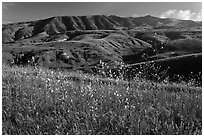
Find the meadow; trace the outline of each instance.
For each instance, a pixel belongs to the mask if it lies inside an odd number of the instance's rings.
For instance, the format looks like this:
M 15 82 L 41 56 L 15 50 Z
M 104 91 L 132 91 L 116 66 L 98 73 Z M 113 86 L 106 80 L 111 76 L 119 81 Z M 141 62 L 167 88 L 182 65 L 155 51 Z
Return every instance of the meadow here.
M 10 66 L 3 64 L 2 67 L 2 133 L 12 135 L 88 135 L 127 135 L 131 134 L 136 135 L 176 135 L 180 134 L 185 135 L 202 135 L 202 88 L 193 84 L 193 80 L 188 82 L 170 82 L 167 80 L 156 82 L 137 77 L 130 81 L 126 81 L 118 78 L 114 79 L 87 74 L 80 72 L 72 72 L 48 69 L 39 67 L 19 66 Z

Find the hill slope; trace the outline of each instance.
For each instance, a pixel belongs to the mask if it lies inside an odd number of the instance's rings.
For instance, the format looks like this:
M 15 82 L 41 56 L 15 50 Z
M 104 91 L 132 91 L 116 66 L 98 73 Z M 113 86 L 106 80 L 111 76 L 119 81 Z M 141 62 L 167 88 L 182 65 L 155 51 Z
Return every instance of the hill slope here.
M 184 20 L 166 19 L 162 19 L 150 16 L 151 15 L 136 18 L 130 17 L 125 17 L 97 15 L 93 15 L 91 16 L 61 16 L 53 17 L 41 20 L 26 22 L 22 22 L 10 24 L 4 24 L 2 29 L 3 53 L 3 63 L 14 65 L 34 65 L 43 66 L 48 68 L 72 70 L 80 70 L 92 73 L 98 73 L 102 66 L 103 67 L 114 69 L 120 64 L 133 64 L 152 60 L 165 59 L 167 62 L 172 62 L 167 58 L 192 54 L 202 53 L 202 39 L 201 22 L 188 21 Z M 194 58 L 200 63 L 200 58 Z M 181 58 L 177 58 L 178 62 L 180 62 Z M 103 62 L 105 65 L 99 64 Z M 183 67 L 178 65 L 175 67 Z

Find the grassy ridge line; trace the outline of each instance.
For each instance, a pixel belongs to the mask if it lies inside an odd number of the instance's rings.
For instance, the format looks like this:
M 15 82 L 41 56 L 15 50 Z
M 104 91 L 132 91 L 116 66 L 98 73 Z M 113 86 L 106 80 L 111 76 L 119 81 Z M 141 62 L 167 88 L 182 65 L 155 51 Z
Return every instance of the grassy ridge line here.
M 12 72 L 18 73 L 33 74 L 34 76 L 38 74 L 45 74 L 46 72 L 46 76 L 50 76 L 55 75 L 63 76 L 65 80 L 71 80 L 77 82 L 75 83 L 85 82 L 87 83 L 92 81 L 92 82 L 96 81 L 96 82 L 109 83 L 121 83 L 128 84 L 128 82 L 123 80 L 108 78 L 103 78 L 100 76 L 96 75 L 86 74 L 80 72 L 76 72 L 58 71 L 51 70 L 44 68 L 40 67 L 36 68 L 32 67 L 33 66 L 23 67 L 15 66 L 11 67 L 4 64 L 2 65 L 4 73 L 10 73 L 8 72 L 14 73 Z
M 145 81 L 138 79 L 140 78 L 135 79 L 135 81 L 126 81 L 118 79 L 108 78 L 102 78 L 99 76 L 87 74 L 80 73 L 74 72 L 69 72 L 63 71 L 65 72 L 60 71 L 56 71 L 50 70 L 44 68 L 40 68 L 28 67 L 27 68 L 15 67 L 11 68 L 7 66 L 3 65 L 4 71 L 4 72 L 8 71 L 9 72 L 15 72 L 31 74 L 35 75 L 38 73 L 46 71 L 47 73 L 48 74 L 63 75 L 64 78 L 62 79 L 66 80 L 70 80 L 75 82 L 76 84 L 89 83 L 91 82 L 92 84 L 96 83 L 107 84 L 112 84 L 112 85 L 116 84 L 120 84 L 125 85 L 131 87 L 144 88 L 145 86 L 150 87 L 156 85 L 158 89 L 159 88 L 165 88 L 171 90 L 186 91 L 190 92 L 191 91 L 196 92 L 201 94 L 202 92 L 202 87 L 195 87 L 191 85 L 187 86 L 185 86 L 189 83 L 167 83 L 161 83 L 163 82 L 158 83 L 151 81 L 145 80 Z M 9 70 L 6 70 L 7 69 Z
M 74 73 L 60 72 L 39 68 L 33 69 L 34 68 L 11 67 L 3 65 L 2 96 L 2 122 L 3 120 L 2 130 L 3 134 L 88 134 L 201 134 L 202 124 L 202 96 L 197 92 L 188 92 L 189 88 L 174 88 L 174 85 L 168 89 L 162 86 L 162 83 L 152 83 L 149 81 L 126 83 L 121 81 L 117 83 L 96 81 L 98 80 L 91 81 L 79 82 L 75 79 L 69 79 L 70 75 L 75 75 L 82 79 L 92 77 L 92 76 Z
M 202 56 L 202 53 L 197 53 L 195 54 L 190 54 L 179 56 L 173 57 L 167 58 L 169 59 L 164 58 L 166 59 L 161 59 L 149 61 L 146 61 L 138 63 L 127 65 L 125 66 L 128 67 L 129 67 L 137 65 L 142 65 L 152 63 L 156 62 L 154 63 L 159 62 L 172 60 L 179 59 L 187 57 L 195 57 Z

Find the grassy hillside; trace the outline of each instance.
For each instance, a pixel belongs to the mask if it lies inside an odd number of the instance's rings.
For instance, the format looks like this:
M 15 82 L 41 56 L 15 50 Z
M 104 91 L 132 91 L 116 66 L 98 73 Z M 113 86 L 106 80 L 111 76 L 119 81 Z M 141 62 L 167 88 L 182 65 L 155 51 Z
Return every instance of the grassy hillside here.
M 62 135 L 71 134 L 75 135 L 78 134 L 94 135 L 107 134 L 161 134 L 202 134 L 202 91 L 201 87 L 195 87 L 188 83 L 175 83 L 163 82 L 157 83 L 137 78 L 130 82 L 114 79 L 101 78 L 96 76 L 88 75 L 77 72 L 70 72 L 54 71 L 43 68 L 8 66 L 3 64 L 2 73 L 2 133 L 11 135 L 18 134 L 58 134 Z
M 148 15 L 143 17 L 125 17 L 98 15 L 93 15 L 89 16 L 61 16 L 53 17 L 41 20 L 15 23 L 2 25 L 2 60 L 3 64 L 2 89 L 2 130 L 3 134 L 60 134 L 60 135 L 73 134 L 99 135 L 100 134 L 135 134 L 133 135 L 162 134 L 202 134 L 202 32 L 201 30 L 202 22 L 198 22 L 182 20 L 162 19 Z

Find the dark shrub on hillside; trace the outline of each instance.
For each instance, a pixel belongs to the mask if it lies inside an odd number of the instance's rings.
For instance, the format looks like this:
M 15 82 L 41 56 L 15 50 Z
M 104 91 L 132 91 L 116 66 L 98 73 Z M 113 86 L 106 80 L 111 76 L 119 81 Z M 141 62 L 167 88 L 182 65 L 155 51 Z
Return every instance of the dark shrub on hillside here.
M 169 32 L 165 32 L 165 34 L 168 38 L 172 40 L 177 39 L 181 37 L 181 32 L 173 31 L 167 31 Z

